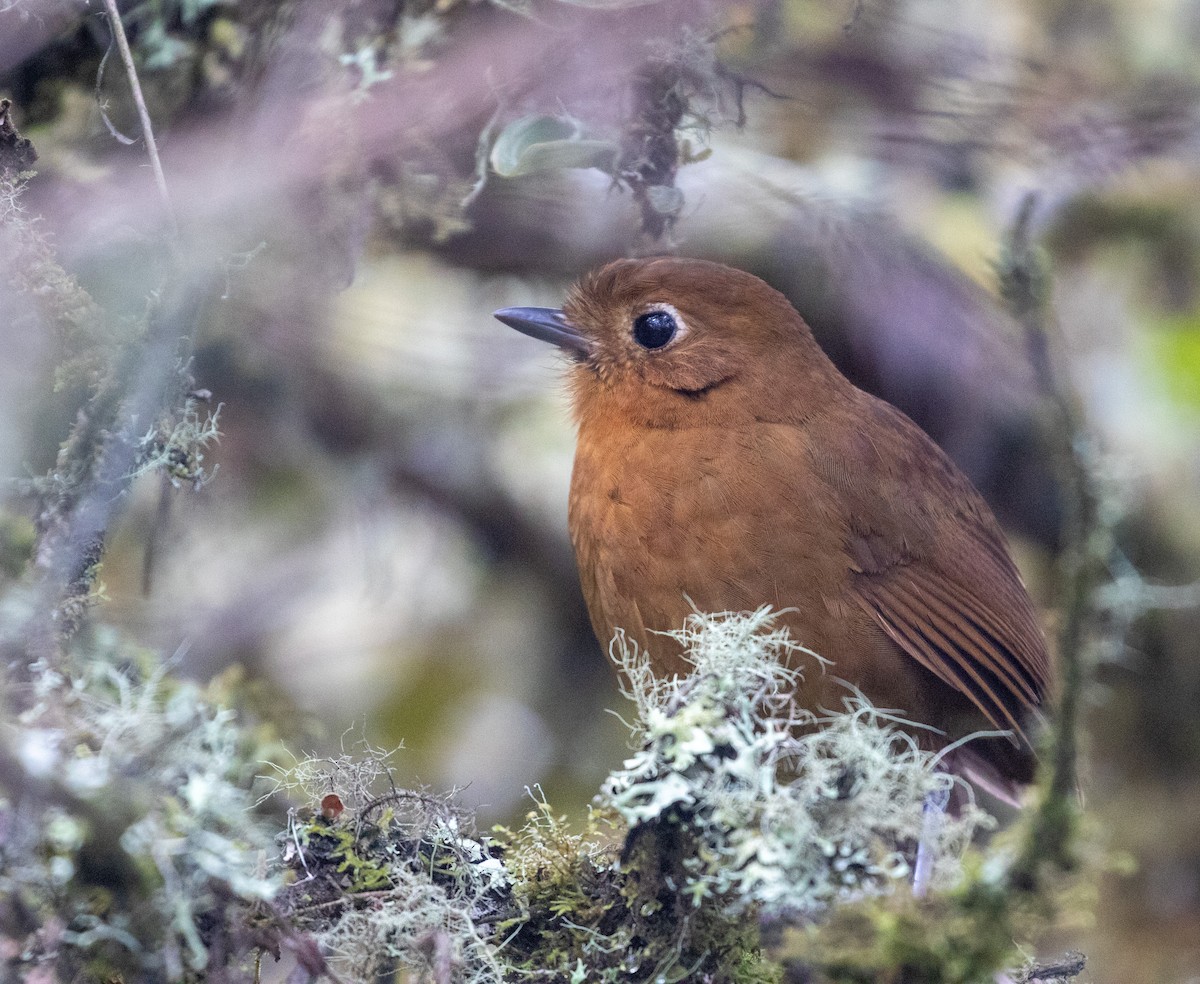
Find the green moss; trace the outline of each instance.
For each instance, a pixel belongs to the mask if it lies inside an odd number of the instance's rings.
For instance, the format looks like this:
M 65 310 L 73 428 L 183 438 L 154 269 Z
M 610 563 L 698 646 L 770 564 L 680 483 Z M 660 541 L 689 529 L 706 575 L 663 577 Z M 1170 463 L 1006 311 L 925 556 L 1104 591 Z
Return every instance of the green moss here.
M 836 846 L 838 837 L 895 837 L 894 794 L 872 795 L 870 772 L 857 766 L 858 795 L 834 780 L 854 764 L 853 749 L 877 751 L 887 726 L 852 709 L 815 738 L 772 732 L 772 712 L 792 721 L 784 689 L 774 705 L 741 704 L 729 679 L 746 670 L 754 699 L 771 698 L 774 661 L 761 652 L 765 615 L 759 613 L 694 624 L 686 642 L 705 671 L 685 681 L 652 681 L 639 703 L 642 750 L 617 771 L 585 821 L 574 827 L 539 801 L 521 829 L 480 837 L 449 797 L 395 788 L 387 752 L 366 746 L 330 759 L 306 758 L 278 771 L 275 791 L 309 807 L 293 808 L 272 874 L 258 869 L 263 830 L 248 821 L 246 791 L 264 753 L 260 729 L 241 726 L 227 703 L 254 705 L 233 673 L 204 690 L 163 676 L 153 655 L 100 628 L 79 637 L 90 658 L 82 672 L 35 667 L 26 725 L 69 782 L 100 783 L 104 792 L 90 801 L 103 824 L 60 807 L 19 831 L 24 862 L 0 878 L 0 887 L 39 920 L 59 919 L 57 968 L 85 981 L 95 967 L 116 973 L 166 972 L 170 980 L 199 981 L 214 939 L 230 954 L 274 950 L 295 933 L 306 934 L 346 980 L 367 980 L 399 967 L 421 974 L 448 967 L 463 984 L 539 981 L 566 984 L 653 984 L 699 980 L 733 984 L 777 984 L 781 981 L 961 984 L 987 981 L 1019 961 L 1016 941 L 1032 938 L 1054 915 L 1063 875 L 1039 869 L 1036 893 L 1013 883 L 1014 858 L 1057 813 L 1039 810 L 987 853 L 956 859 L 957 885 L 917 902 L 900 872 L 872 871 Z M 795 775 L 773 786 L 775 758 L 756 759 L 753 750 L 763 736 L 817 756 L 821 767 L 794 758 Z M 920 768 L 921 759 L 899 759 L 874 776 L 892 790 L 893 770 Z M 767 836 L 784 820 L 806 833 L 795 841 Z M 56 739 L 63 721 L 74 721 L 70 746 Z M 111 868 L 118 839 L 127 869 Z M 730 733 L 730 721 L 746 734 L 746 749 Z M 738 815 L 760 836 L 747 841 Z M 738 716 L 759 708 L 752 726 Z M 270 909 L 254 908 L 269 893 Z
M 513 887 L 521 904 L 521 915 L 500 927 L 498 936 L 507 932 L 502 952 L 516 973 L 553 981 L 638 982 L 702 979 L 759 984 L 778 980 L 779 967 L 762 960 L 756 921 L 729 917 L 717 898 L 695 899 L 678 890 L 686 881 L 685 862 L 698 847 L 682 817 L 643 825 L 627 833 L 620 854 L 612 840 L 612 819 L 593 813 L 583 834 L 574 834 L 542 804 L 518 834 L 502 831 L 507 865 L 518 874 Z

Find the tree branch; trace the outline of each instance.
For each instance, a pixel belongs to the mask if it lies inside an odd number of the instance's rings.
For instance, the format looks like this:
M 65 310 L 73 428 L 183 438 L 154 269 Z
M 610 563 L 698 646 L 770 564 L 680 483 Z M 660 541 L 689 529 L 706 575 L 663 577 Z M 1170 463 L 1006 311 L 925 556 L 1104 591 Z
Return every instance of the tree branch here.
M 1021 854 L 1010 873 L 1014 885 L 1035 887 L 1042 859 L 1066 870 L 1074 866 L 1070 839 L 1077 822 L 1078 736 L 1087 636 L 1095 612 L 1096 592 L 1109 551 L 1109 537 L 1101 536 L 1100 495 L 1092 462 L 1094 451 L 1076 399 L 1052 363 L 1048 308 L 1050 278 L 1031 238 L 1031 226 L 1038 198 L 1029 192 L 1020 206 L 1000 269 L 1001 292 L 1023 330 L 1029 359 L 1038 387 L 1051 412 L 1048 439 L 1063 490 L 1063 548 L 1059 573 L 1059 606 L 1063 614 L 1058 641 L 1060 685 L 1049 758 L 1049 781 Z

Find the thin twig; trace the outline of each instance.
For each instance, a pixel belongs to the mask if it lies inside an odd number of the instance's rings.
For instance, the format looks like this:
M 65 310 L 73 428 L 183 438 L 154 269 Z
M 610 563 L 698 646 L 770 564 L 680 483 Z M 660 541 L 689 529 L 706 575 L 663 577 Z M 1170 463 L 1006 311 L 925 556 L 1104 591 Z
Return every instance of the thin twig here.
M 109 45 L 101 59 L 97 71 L 94 94 L 97 106 L 100 112 L 102 120 L 112 136 L 119 142 L 125 145 L 131 145 L 135 143 L 135 139 L 127 136 L 118 130 L 108 115 L 106 103 L 103 94 L 103 79 L 108 60 L 115 45 L 115 35 L 113 35 Z
M 173 238 L 177 239 L 179 234 L 177 220 L 170 198 L 153 131 L 152 123 L 143 94 L 130 47 L 115 0 L 103 0 L 109 21 L 130 85 L 155 178 L 157 188 L 169 221 Z
M 1020 313 L 1032 364 L 1043 396 L 1050 402 L 1056 417 L 1052 428 L 1057 445 L 1056 450 L 1064 491 L 1064 590 L 1061 602 L 1065 608 L 1059 643 L 1062 682 L 1053 761 L 1052 792 L 1061 796 L 1074 795 L 1076 784 L 1076 731 L 1082 686 L 1083 654 L 1087 624 L 1093 614 L 1099 567 L 1093 549 L 1093 535 L 1099 524 L 1099 494 L 1091 465 L 1091 446 L 1076 402 L 1053 367 L 1045 315 L 1045 295 L 1049 287 L 1045 283 L 1030 285 L 1031 304 Z M 1038 259 L 1033 254 L 1030 228 L 1037 198 L 1030 193 L 1023 202 L 1012 239 L 1015 264 L 1044 279 Z
M 1096 608 L 1096 590 L 1108 552 L 1100 540 L 1100 494 L 1092 462 L 1093 450 L 1074 396 L 1053 367 L 1047 309 L 1049 278 L 1032 241 L 1032 227 L 1037 198 L 1032 192 L 1023 200 L 1011 233 L 1000 279 L 1004 297 L 1023 330 L 1036 383 L 1053 415 L 1049 435 L 1063 493 L 1064 548 L 1061 561 L 1059 606 L 1063 610 L 1058 643 L 1060 686 L 1049 765 L 1050 777 L 1045 797 L 1039 806 L 1022 855 L 1011 871 L 1015 882 L 1035 886 L 1040 859 L 1048 859 L 1061 868 L 1072 867 L 1070 839 L 1076 820 L 1078 732 L 1084 676 L 1084 651 Z

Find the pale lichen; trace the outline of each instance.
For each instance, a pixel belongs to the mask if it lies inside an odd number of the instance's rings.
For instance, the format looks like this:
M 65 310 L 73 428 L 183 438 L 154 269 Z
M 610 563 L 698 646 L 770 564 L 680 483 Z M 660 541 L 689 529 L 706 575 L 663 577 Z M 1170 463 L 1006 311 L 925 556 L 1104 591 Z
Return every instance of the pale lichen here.
M 734 984 L 776 984 L 795 960 L 824 980 L 854 980 L 899 967 L 929 980 L 969 981 L 1001 968 L 1014 956 L 1013 939 L 1034 911 L 1028 899 L 1015 899 L 979 855 L 960 867 L 966 844 L 987 818 L 971 803 L 927 826 L 925 802 L 959 784 L 900 724 L 847 689 L 843 711 L 818 717 L 796 707 L 792 695 L 805 654 L 778 624 L 778 612 L 751 613 L 693 616 L 676 635 L 694 669 L 684 678 L 656 679 L 644 655 L 621 639 L 613 646 L 635 709 L 632 756 L 608 780 L 584 821 L 574 825 L 554 812 L 539 791 L 525 827 L 480 835 L 450 794 L 399 788 L 392 780 L 391 752 L 362 744 L 272 767 L 265 798 L 251 800 L 253 743 L 241 719 L 196 685 L 176 682 L 149 655 L 98 629 L 85 667 L 36 664 L 21 695 L 26 709 L 6 739 L 24 775 L 43 792 L 40 800 L 0 803 L 9 830 L 0 894 L 36 915 L 26 939 L 14 937 L 15 911 L 0 910 L 7 940 L 21 943 L 21 969 L 52 965 L 57 970 L 202 981 L 215 957 L 229 980 L 251 980 L 249 955 L 291 953 L 311 979 L 366 981 L 398 969 L 434 983 L 730 981 Z M 915 900 L 908 886 L 918 838 L 937 855 L 931 898 Z M 290 806 L 270 848 L 255 809 L 271 797 Z M 97 879 L 98 855 L 126 862 Z M 771 951 L 759 939 L 763 925 L 773 926 Z
M 500 984 L 504 969 L 491 944 L 495 923 L 512 914 L 512 881 L 489 841 L 471 833 L 471 819 L 454 808 L 451 797 L 394 787 L 388 762 L 392 753 L 363 743 L 355 756 L 347 753 L 330 758 L 303 757 L 288 769 L 275 769 L 275 789 L 304 794 L 310 803 L 321 804 L 319 812 L 292 810 L 277 865 L 291 873 L 292 881 L 276 899 L 281 914 L 296 928 L 311 933 L 328 955 L 330 966 L 354 980 L 374 980 L 393 966 L 465 984 Z
M 220 438 L 219 423 L 222 404 L 210 411 L 203 409 L 200 401 L 189 395 L 184 401 L 182 409 L 163 419 L 140 438 L 136 450 L 136 464 L 132 478 L 158 471 L 176 489 L 186 482 L 197 492 L 215 475 L 216 469 L 207 470 L 204 465 L 205 450 Z
M 696 840 L 697 852 L 683 863 L 689 880 L 682 890 L 696 902 L 713 896 L 733 915 L 752 907 L 768 918 L 797 913 L 811 915 L 837 901 L 888 892 L 910 879 L 915 847 L 924 835 L 934 862 L 933 883 L 951 885 L 959 873 L 958 861 L 977 829 L 991 821 L 973 802 L 964 781 L 938 768 L 937 754 L 924 750 L 898 722 L 848 686 L 842 712 L 819 716 L 796 706 L 791 696 L 800 671 L 793 666 L 807 655 L 813 672 L 824 671 L 817 658 L 794 642 L 769 608 L 750 613 L 690 616 L 684 628 L 673 633 L 694 669 L 687 677 L 654 678 L 645 654 L 619 634 L 611 649 L 639 713 L 632 732 L 640 748 L 606 783 L 604 797 L 629 824 L 666 823 L 686 828 Z M 962 789 L 965 806 L 933 827 L 926 822 L 926 803 L 943 798 L 955 785 Z
M 85 655 L 60 668 L 36 662 L 19 694 L 26 708 L 0 732 L 0 746 L 12 748 L 13 760 L 0 793 L 0 818 L 6 831 L 0 875 L 0 931 L 18 956 L 9 966 L 16 973 L 32 973 L 41 966 L 101 978 L 107 973 L 186 980 L 207 970 L 213 946 L 225 958 L 250 946 L 233 938 L 245 932 L 252 907 L 273 898 L 283 882 L 265 866 L 272 840 L 269 822 L 254 813 L 249 762 L 258 742 L 249 724 L 197 684 L 171 678 L 162 667 L 146 672 L 153 659 L 101 627 Z M 27 779 L 23 790 L 11 782 L 16 766 Z M 22 939 L 21 925 L 38 927 Z

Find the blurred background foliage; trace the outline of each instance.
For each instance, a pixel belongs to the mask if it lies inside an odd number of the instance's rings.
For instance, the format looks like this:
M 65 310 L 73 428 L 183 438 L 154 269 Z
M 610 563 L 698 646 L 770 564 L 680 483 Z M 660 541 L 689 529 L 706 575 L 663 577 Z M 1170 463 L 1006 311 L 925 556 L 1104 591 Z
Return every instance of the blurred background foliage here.
M 564 530 L 573 433 L 553 354 L 490 319 L 500 305 L 558 303 L 573 277 L 614 256 L 674 251 L 748 268 L 788 294 L 842 370 L 913 417 L 958 461 L 995 507 L 1053 626 L 1052 577 L 1063 514 L 1019 331 L 996 298 L 994 263 L 1023 196 L 1036 193 L 1035 229 L 1051 265 L 1060 343 L 1054 355 L 1102 449 L 1105 518 L 1116 545 L 1087 704 L 1086 799 L 1106 847 L 1131 853 L 1138 867 L 1105 883 L 1093 922 L 1070 932 L 1095 981 L 1200 981 L 1200 592 L 1185 586 L 1200 578 L 1200 10 L 1198 0 L 573 0 L 310 0 L 147 0 L 120 4 L 159 143 L 180 238 L 172 250 L 129 91 L 98 6 L 77 0 L 0 1 L 0 92 L 39 156 L 20 200 L 29 231 L 78 283 L 74 305 L 51 310 L 11 266 L 0 299 L 0 474 L 14 480 L 0 515 L 0 589 L 16 585 L 35 536 L 36 493 L 27 478 L 52 474 L 60 447 L 115 351 L 129 342 L 171 269 L 184 269 L 184 364 L 194 410 L 219 411 L 220 443 L 204 448 L 204 487 L 191 466 L 134 480 L 108 533 L 93 615 L 168 653 L 184 646 L 183 671 L 204 680 L 237 662 L 278 690 L 276 718 L 296 742 L 334 747 L 348 728 L 382 746 L 404 742 L 399 777 L 463 790 L 486 824 L 527 810 L 526 786 L 541 784 L 558 808 L 584 803 L 624 752 L 615 683 L 588 624 Z

